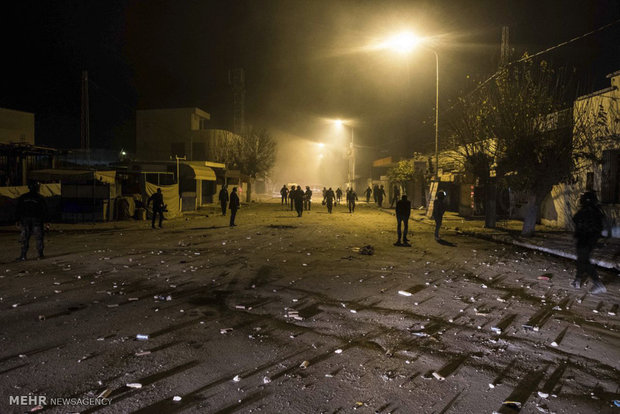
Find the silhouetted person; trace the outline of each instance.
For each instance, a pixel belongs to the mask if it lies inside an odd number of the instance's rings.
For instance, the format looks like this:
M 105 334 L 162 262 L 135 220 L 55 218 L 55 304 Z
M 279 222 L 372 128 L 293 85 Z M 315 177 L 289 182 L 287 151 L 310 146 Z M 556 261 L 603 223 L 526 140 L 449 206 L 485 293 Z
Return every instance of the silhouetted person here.
M 350 213 L 353 213 L 355 209 L 355 202 L 358 200 L 356 192 L 352 189 L 349 189 L 346 196 L 348 208 Z
M 237 191 L 237 187 L 233 187 L 230 197 L 229 208 L 231 212 L 230 221 L 230 227 L 236 226 L 235 221 L 236 213 L 240 206 L 240 202 Z
M 298 215 L 298 217 L 301 217 L 303 212 L 304 194 L 303 189 L 302 191 L 301 186 L 297 186 L 295 190 L 294 199 L 295 209 Z
M 590 261 L 590 256 L 594 248 L 603 228 L 604 215 L 597 204 L 598 201 L 595 192 L 589 191 L 580 196 L 580 208 L 573 218 L 575 229 L 574 235 L 576 239 L 577 265 L 577 271 L 575 280 L 570 284 L 578 290 L 590 275 L 593 282 L 593 286 L 590 292 L 593 294 L 604 293 L 606 289 L 599 278 L 595 267 Z
M 29 192 L 20 196 L 17 201 L 16 212 L 16 219 L 17 225 L 21 230 L 20 234 L 21 254 L 18 260 L 26 260 L 27 252 L 29 248 L 29 241 L 32 234 L 36 237 L 37 245 L 38 258 L 44 258 L 44 222 L 47 218 L 47 206 L 43 196 L 39 194 L 39 183 L 29 183 Z
M 306 190 L 304 194 L 304 209 L 308 211 L 312 210 L 311 209 L 311 204 L 312 196 L 313 192 L 311 190 L 309 186 L 306 186 Z
M 398 200 L 399 202 L 400 196 L 400 187 L 397 185 L 394 186 L 393 196 L 391 202 L 390 207 L 391 209 Z
M 322 191 L 322 204 L 325 205 L 325 201 L 327 190 L 325 186 Z
M 336 196 L 334 192 L 331 187 L 326 191 L 326 193 L 325 200 L 328 212 L 331 214 L 332 212 L 333 204 L 336 197 Z
M 285 184 L 280 191 L 280 195 L 281 193 L 282 200 L 281 204 L 286 205 L 287 203 L 287 199 L 289 191 Z
M 293 211 L 294 205 L 294 201 L 296 194 L 297 191 L 295 186 L 293 185 L 290 190 L 289 193 L 288 197 L 290 202 L 290 211 Z
M 440 241 L 439 232 L 440 228 L 442 224 L 443 216 L 446 210 L 446 193 L 443 191 L 438 191 L 436 198 L 434 202 L 432 214 L 431 218 L 435 220 L 435 231 L 434 236 L 436 241 Z
M 382 203 L 384 198 L 386 195 L 383 185 L 381 185 L 377 192 L 377 202 L 380 208 L 381 206 L 382 208 Z
M 377 184 L 376 183 L 373 187 L 373 199 L 376 204 L 378 201 L 378 196 L 379 188 Z
M 409 242 L 407 238 L 408 232 L 408 222 L 411 212 L 411 202 L 408 200 L 406 195 L 403 195 L 401 199 L 396 204 L 397 233 L 398 239 L 394 245 L 399 246 L 401 245 L 410 246 Z M 401 231 L 401 223 L 405 225 L 402 233 Z M 401 236 L 403 241 L 401 244 Z
M 336 195 L 336 204 L 339 204 L 341 201 L 342 193 L 343 193 L 341 189 L 338 187 L 335 193 Z
M 152 228 L 156 228 L 155 227 L 156 216 L 159 215 L 159 228 L 161 228 L 163 219 L 163 213 L 165 209 L 165 206 L 162 193 L 161 188 L 158 188 L 157 191 L 150 196 L 147 202 L 147 209 L 150 204 L 152 200 L 153 204 L 152 217 Z
M 222 188 L 219 193 L 219 199 L 223 216 L 227 215 L 226 214 L 226 210 L 228 201 L 229 201 L 229 197 L 226 185 L 223 185 Z
M 368 187 L 365 191 L 366 200 L 367 204 L 368 204 L 373 191 L 372 190 L 370 186 L 368 186 Z

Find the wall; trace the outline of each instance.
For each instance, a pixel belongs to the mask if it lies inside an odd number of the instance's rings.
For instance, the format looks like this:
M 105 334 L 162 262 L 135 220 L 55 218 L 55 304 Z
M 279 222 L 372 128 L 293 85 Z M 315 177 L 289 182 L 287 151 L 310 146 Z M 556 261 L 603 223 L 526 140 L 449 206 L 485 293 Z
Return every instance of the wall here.
M 33 145 L 35 144 L 34 114 L 25 112 L 8 109 L 4 108 L 0 108 L 0 143 L 25 143 Z

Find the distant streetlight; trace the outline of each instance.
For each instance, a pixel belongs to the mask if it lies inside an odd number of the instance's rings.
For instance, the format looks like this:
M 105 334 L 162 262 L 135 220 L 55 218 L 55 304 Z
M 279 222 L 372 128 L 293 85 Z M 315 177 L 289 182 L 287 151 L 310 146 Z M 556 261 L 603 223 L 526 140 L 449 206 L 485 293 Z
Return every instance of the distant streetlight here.
M 390 38 L 383 43 L 379 45 L 379 49 L 390 49 L 402 54 L 408 54 L 412 51 L 419 45 L 423 45 L 432 52 L 434 53 L 436 66 L 436 94 L 435 117 L 435 175 L 437 180 L 439 180 L 438 169 L 439 165 L 438 160 L 439 132 L 438 128 L 439 116 L 439 69 L 438 54 L 434 49 L 430 48 L 424 38 L 419 37 L 410 32 L 403 32 Z
M 354 137 L 354 130 L 353 126 L 349 124 L 345 121 L 340 119 L 338 119 L 333 122 L 339 128 L 347 126 L 349 127 L 351 132 L 350 147 L 350 160 L 348 168 L 348 187 L 355 190 L 355 160 Z

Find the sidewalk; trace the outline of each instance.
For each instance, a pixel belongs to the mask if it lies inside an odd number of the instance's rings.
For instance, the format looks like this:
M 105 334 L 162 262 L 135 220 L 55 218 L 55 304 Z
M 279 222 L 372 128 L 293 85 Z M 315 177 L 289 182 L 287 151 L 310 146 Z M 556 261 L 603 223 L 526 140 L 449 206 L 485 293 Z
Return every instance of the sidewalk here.
M 489 240 L 518 246 L 539 251 L 573 260 L 576 260 L 575 245 L 572 232 L 537 224 L 535 236 L 528 238 L 520 236 L 522 222 L 517 220 L 498 220 L 496 229 L 484 229 L 484 219 L 466 219 L 453 212 L 446 212 L 443 219 L 442 228 L 444 235 L 448 229 L 457 233 Z M 592 255 L 592 262 L 600 267 L 620 271 L 620 239 L 606 238 L 601 238 Z M 426 217 L 424 210 L 413 210 L 411 219 L 417 222 L 434 226 L 434 221 Z M 394 210 L 382 209 L 393 214 Z

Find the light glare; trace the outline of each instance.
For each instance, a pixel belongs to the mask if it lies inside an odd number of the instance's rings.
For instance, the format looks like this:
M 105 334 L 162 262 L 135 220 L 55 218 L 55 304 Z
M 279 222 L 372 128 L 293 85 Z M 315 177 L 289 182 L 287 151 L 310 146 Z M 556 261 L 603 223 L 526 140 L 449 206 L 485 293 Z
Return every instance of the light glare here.
M 384 48 L 388 48 L 402 54 L 406 54 L 410 52 L 420 43 L 422 39 L 414 34 L 410 32 L 403 32 L 392 37 L 387 40 L 383 45 Z

